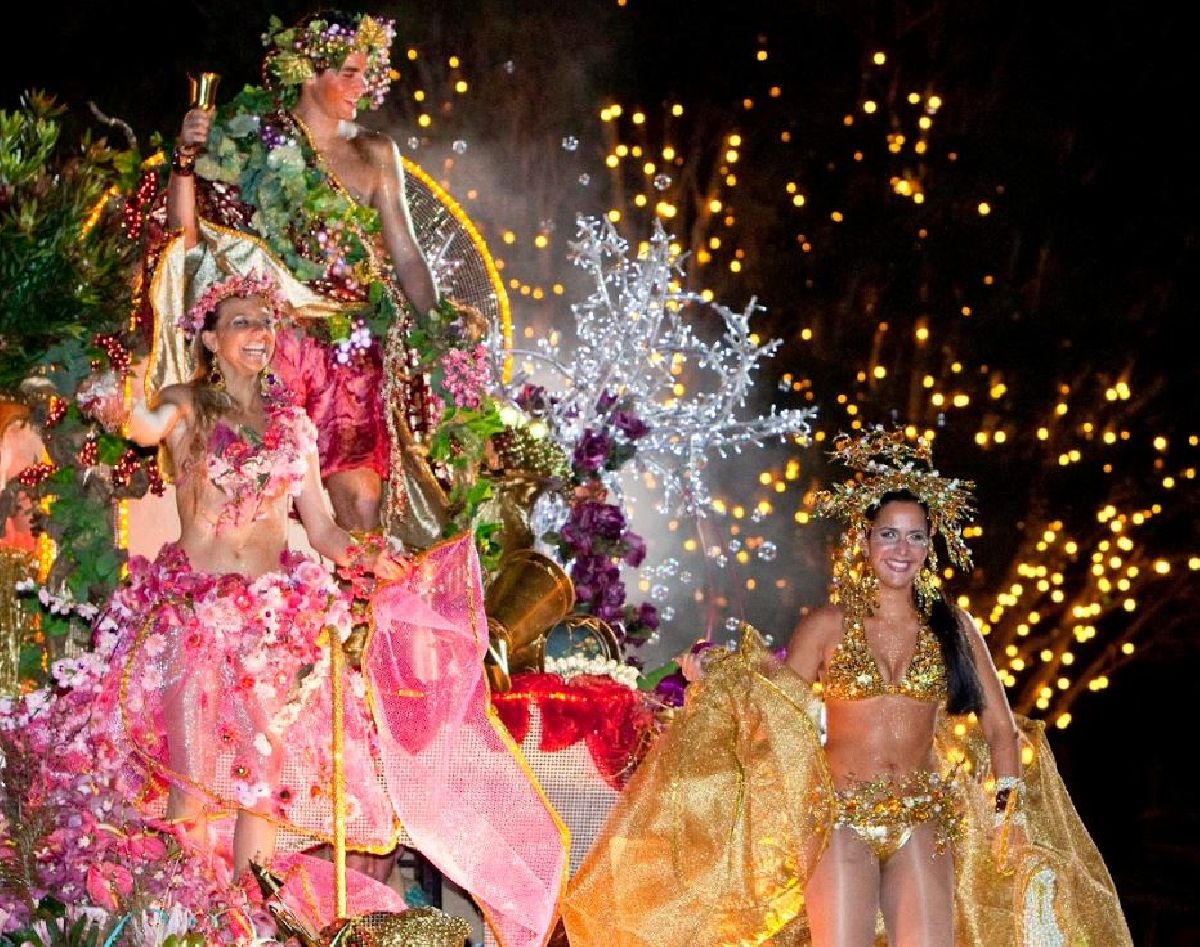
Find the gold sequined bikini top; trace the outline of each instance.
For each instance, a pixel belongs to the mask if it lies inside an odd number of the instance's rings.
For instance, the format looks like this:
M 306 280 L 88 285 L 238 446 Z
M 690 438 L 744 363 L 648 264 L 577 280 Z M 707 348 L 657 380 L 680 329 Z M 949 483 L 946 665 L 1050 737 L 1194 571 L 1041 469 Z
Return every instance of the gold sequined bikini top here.
M 930 702 L 942 702 L 947 696 L 947 677 L 939 643 L 931 630 L 924 623 L 919 628 L 915 650 L 902 677 L 897 682 L 885 683 L 878 665 L 868 643 L 862 620 L 846 616 L 844 634 L 828 663 L 822 679 L 824 695 L 828 698 L 843 700 L 858 700 L 887 695 L 897 695 Z

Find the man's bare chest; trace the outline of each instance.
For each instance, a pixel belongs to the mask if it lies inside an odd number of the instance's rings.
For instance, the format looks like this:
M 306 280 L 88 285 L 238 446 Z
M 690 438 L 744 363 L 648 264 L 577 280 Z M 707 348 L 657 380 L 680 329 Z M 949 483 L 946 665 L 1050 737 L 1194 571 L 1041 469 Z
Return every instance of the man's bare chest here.
M 326 169 L 333 177 L 336 183 L 341 185 L 353 199 L 360 203 L 370 205 L 375 191 L 376 170 L 364 154 L 349 142 L 326 150 L 322 155 Z

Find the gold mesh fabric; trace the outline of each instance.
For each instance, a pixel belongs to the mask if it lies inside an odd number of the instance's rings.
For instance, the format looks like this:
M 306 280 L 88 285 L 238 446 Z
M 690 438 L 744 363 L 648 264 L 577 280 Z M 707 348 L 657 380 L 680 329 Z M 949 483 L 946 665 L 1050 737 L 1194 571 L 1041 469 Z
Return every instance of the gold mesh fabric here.
M 1003 947 L 1014 944 L 1113 945 L 1133 945 L 1115 887 L 1101 856 L 1073 806 L 1045 736 L 1045 722 L 1017 716 L 1022 746 L 1024 788 L 1018 792 L 1017 809 L 1028 821 L 1028 844 L 1012 848 L 1010 871 L 1000 872 L 995 865 L 992 797 L 979 782 L 968 781 L 968 828 L 956 849 L 956 943 Z M 977 725 L 958 718 L 946 721 L 939 738 L 939 750 L 961 759 L 981 778 L 987 773 L 987 746 Z
M 598 839 L 569 885 L 561 913 L 572 947 L 603 943 L 604 947 L 734 945 L 787 942 L 780 933 L 802 910 L 803 882 L 823 849 L 830 820 L 830 782 L 816 729 L 809 714 L 815 703 L 804 681 L 777 665 L 754 630 L 748 628 L 739 651 L 712 660 L 704 678 L 645 759 L 613 809 Z
M 416 907 L 397 913 L 374 912 L 357 916 L 349 920 L 340 922 L 321 932 L 329 947 L 461 947 L 471 934 L 470 925 L 464 920 L 431 907 Z
M 561 913 L 572 947 L 730 947 L 734 945 L 804 945 L 810 942 L 803 910 L 803 885 L 824 848 L 833 819 L 831 782 L 813 717 L 817 703 L 802 680 L 773 661 L 755 632 L 748 628 L 739 652 L 711 661 L 703 681 L 689 688 L 688 702 L 654 746 L 612 810 L 598 838 L 569 885 Z M 956 889 L 955 943 L 977 947 L 1097 945 L 1124 947 L 1132 943 L 1110 875 L 1072 804 L 1045 739 L 1043 722 L 1020 718 L 1025 784 L 1017 805 L 1028 821 L 1029 843 L 1011 851 L 1012 870 L 1001 871 L 995 866 L 992 792 L 984 787 L 989 768 L 989 749 L 975 720 L 942 717 L 935 742 L 940 765 L 960 771 L 964 825 L 955 843 Z M 881 918 L 876 918 L 877 945 L 887 944 Z

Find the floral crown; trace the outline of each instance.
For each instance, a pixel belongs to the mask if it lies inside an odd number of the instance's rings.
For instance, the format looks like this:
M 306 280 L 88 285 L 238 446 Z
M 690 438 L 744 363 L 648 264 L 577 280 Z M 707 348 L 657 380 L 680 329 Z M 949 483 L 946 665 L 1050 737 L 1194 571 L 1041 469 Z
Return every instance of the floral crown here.
M 270 48 L 263 63 L 264 82 L 269 88 L 289 90 L 328 68 L 340 68 L 351 53 L 361 52 L 366 55 L 367 63 L 365 75 L 367 87 L 366 97 L 370 108 L 376 108 L 383 102 L 394 76 L 390 62 L 390 51 L 395 35 L 394 20 L 376 18 L 366 14 L 357 14 L 352 17 L 353 27 L 324 18 L 331 15 L 315 14 L 293 26 L 284 28 L 278 17 L 271 17 L 267 31 L 263 36 L 263 45 Z
M 221 302 L 230 298 L 245 298 L 258 295 L 266 298 L 273 312 L 278 316 L 284 311 L 286 303 L 275 280 L 268 275 L 257 272 L 252 272 L 246 275 L 234 274 L 211 284 L 186 313 L 175 323 L 188 339 L 194 338 L 203 328 L 208 314 L 215 311 Z
M 974 518 L 972 482 L 942 477 L 932 466 L 932 448 L 924 438 L 909 441 L 902 431 L 887 431 L 877 426 L 856 436 L 840 435 L 830 456 L 858 473 L 815 496 L 814 510 L 817 516 L 840 519 L 846 526 L 834 567 L 834 599 L 861 609 L 866 586 L 864 536 L 870 528 L 869 515 L 889 493 L 908 491 L 927 509 L 931 535 L 942 535 L 951 562 L 963 572 L 971 569 L 971 553 L 963 538 L 963 526 Z M 931 545 L 926 566 L 932 580 L 937 568 L 936 552 Z M 917 587 L 924 604 L 933 590 Z

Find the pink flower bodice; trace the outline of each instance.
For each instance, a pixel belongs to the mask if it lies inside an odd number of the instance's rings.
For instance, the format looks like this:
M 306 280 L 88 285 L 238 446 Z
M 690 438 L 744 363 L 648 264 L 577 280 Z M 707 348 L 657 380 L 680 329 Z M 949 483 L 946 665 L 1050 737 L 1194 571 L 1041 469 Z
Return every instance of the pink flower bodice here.
M 215 424 L 209 439 L 205 467 L 209 482 L 224 494 L 225 499 L 217 520 L 217 528 L 248 522 L 256 517 L 263 505 L 283 495 L 295 496 L 300 493 L 311 455 L 315 454 L 317 447 L 317 433 L 314 425 L 302 408 L 278 401 L 269 405 L 267 426 L 261 435 L 245 426 L 233 427 L 221 420 Z M 196 465 L 188 462 L 181 471 L 181 480 L 189 477 Z

